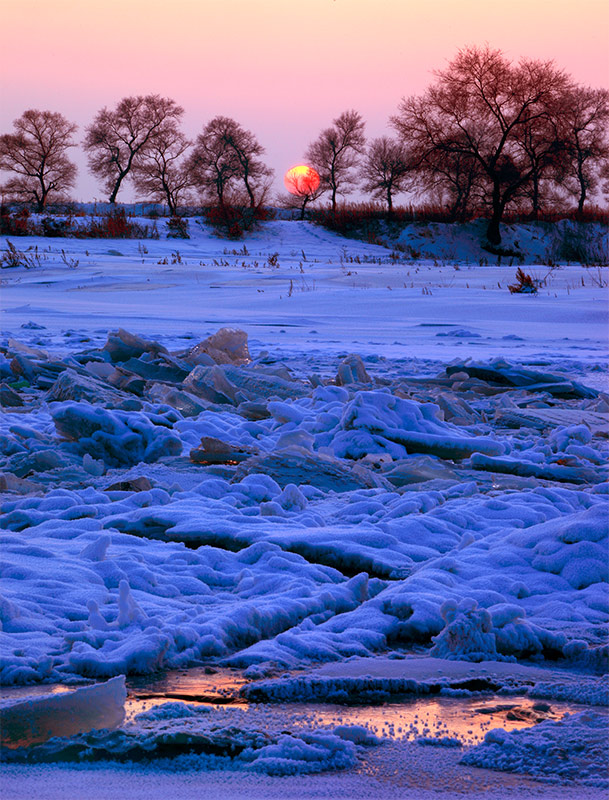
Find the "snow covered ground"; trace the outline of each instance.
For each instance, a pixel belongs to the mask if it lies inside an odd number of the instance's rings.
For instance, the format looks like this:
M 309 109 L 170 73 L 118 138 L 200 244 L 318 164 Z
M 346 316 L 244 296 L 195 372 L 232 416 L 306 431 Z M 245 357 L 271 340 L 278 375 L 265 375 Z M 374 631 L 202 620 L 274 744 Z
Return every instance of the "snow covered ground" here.
M 606 293 L 598 282 L 607 282 L 607 269 L 564 266 L 554 270 L 533 264 L 525 270 L 547 283 L 536 296 L 510 295 L 507 286 L 513 283 L 517 266 L 481 267 L 466 245 L 458 257 L 415 262 L 400 253 L 396 264 L 386 248 L 345 239 L 305 222 L 272 221 L 240 242 L 220 240 L 191 220 L 191 240 L 92 240 L 20 238 L 13 242 L 20 250 L 37 246 L 43 269 L 2 271 L 4 328 L 14 333 L 30 320 L 47 327 L 42 335 L 32 334 L 31 341 L 42 340 L 46 346 L 64 349 L 84 334 L 102 342 L 108 330 L 119 326 L 158 339 L 170 347 L 180 346 L 186 337 L 202 338 L 226 324 L 246 330 L 254 352 L 280 347 L 282 358 L 307 353 L 310 370 L 331 355 L 351 352 L 391 359 L 420 359 L 419 370 L 430 361 L 445 362 L 465 354 L 482 359 L 504 355 L 518 360 L 551 359 L 567 368 L 582 364 L 597 370 L 606 363 Z M 61 259 L 61 249 L 78 266 L 71 271 Z
M 298 222 L 270 222 L 240 243 L 220 240 L 191 220 L 190 240 L 124 240 L 18 239 L 13 244 L 39 259 L 39 267 L 2 270 L 2 492 L 2 684 L 16 687 L 38 683 L 74 683 L 206 665 L 240 667 L 257 703 L 320 698 L 319 692 L 375 694 L 429 691 L 429 680 L 412 672 L 424 653 L 438 667 L 433 679 L 448 691 L 497 691 L 497 685 L 454 688 L 447 677 L 488 660 L 516 685 L 523 660 L 543 670 L 524 686 L 531 696 L 583 704 L 583 716 L 543 722 L 523 734 L 505 733 L 466 750 L 392 741 L 380 745 L 354 729 L 294 730 L 287 714 L 282 735 L 246 711 L 240 735 L 223 733 L 223 752 L 242 744 L 247 755 L 233 757 L 224 795 L 213 772 L 204 775 L 213 797 L 330 796 L 345 789 L 357 797 L 425 796 L 391 766 L 398 759 L 431 789 L 471 793 L 480 767 L 507 770 L 479 778 L 477 789 L 487 796 L 597 797 L 601 791 L 606 718 L 584 709 L 606 699 L 608 597 L 606 473 L 608 426 L 606 268 L 524 266 L 542 285 L 536 295 L 509 294 L 516 268 L 449 260 L 417 261 Z M 573 739 L 589 743 L 586 773 L 574 760 L 553 769 L 551 759 L 531 760 L 538 730 L 568 753 Z M 35 795 L 49 768 L 7 765 L 2 797 Z M 87 772 L 55 769 L 47 797 L 77 796 Z M 135 781 L 144 792 L 142 768 L 103 770 L 104 798 Z M 160 749 L 157 727 L 139 734 L 138 747 Z M 190 797 L 202 776 L 181 777 L 179 797 Z M 293 673 L 322 663 L 341 674 Z M 182 732 L 190 725 L 178 714 L 169 727 Z M 128 746 L 102 742 L 104 754 Z M 300 777 L 251 776 L 252 770 Z

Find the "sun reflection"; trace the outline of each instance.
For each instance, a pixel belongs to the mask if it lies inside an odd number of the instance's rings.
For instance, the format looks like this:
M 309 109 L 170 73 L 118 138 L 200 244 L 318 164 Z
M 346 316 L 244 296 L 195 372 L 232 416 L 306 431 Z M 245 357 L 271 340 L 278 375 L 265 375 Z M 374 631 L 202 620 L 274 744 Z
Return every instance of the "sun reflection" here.
M 564 704 L 554 703 L 550 706 L 523 696 L 508 698 L 450 698 L 428 699 L 418 698 L 405 702 L 384 704 L 380 706 L 341 706 L 321 704 L 310 704 L 308 709 L 309 721 L 324 725 L 352 724 L 365 726 L 377 735 L 394 739 L 413 740 L 420 737 L 443 738 L 455 738 L 468 745 L 480 743 L 490 729 L 500 727 L 508 731 L 526 728 L 545 719 L 559 719 L 574 710 Z M 297 708 L 296 704 L 282 706 L 285 711 L 294 712 Z

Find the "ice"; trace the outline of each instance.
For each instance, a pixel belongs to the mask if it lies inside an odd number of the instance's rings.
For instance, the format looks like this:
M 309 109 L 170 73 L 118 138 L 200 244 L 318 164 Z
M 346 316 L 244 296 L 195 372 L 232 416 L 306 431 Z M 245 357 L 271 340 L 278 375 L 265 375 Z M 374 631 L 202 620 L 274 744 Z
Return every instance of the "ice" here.
M 50 388 L 47 395 L 48 402 L 79 401 L 83 400 L 109 407 L 115 407 L 123 402 L 124 396 L 106 383 L 91 376 L 79 374 L 72 369 L 68 368 L 60 375 Z
M 255 751 L 249 765 L 250 769 L 272 775 L 306 774 L 332 770 L 346 769 L 357 765 L 358 755 L 356 745 L 346 737 L 326 732 L 301 733 L 298 737 L 287 734 L 280 736 L 277 743 L 268 745 Z
M 442 605 L 440 611 L 447 624 L 440 634 L 432 638 L 434 645 L 431 649 L 430 655 L 440 658 L 457 658 L 479 660 L 486 660 L 496 658 L 497 654 L 495 637 L 492 633 L 493 624 L 497 624 L 487 609 L 478 609 L 477 602 L 466 599 L 457 604 L 453 601 L 448 601 Z
M 512 458 L 492 458 L 477 452 L 472 455 L 471 463 L 474 468 L 492 472 L 510 474 L 576 484 L 601 482 L 603 476 L 592 468 L 584 466 L 571 466 L 560 464 L 547 463 L 540 465 L 526 461 L 522 461 Z
M 161 289 L 148 279 L 175 243 L 151 240 L 145 265 L 134 241 L 122 241 L 119 261 L 101 243 L 67 240 L 61 243 L 82 265 L 67 273 L 52 248 L 43 267 L 8 277 L 0 369 L 10 402 L 0 420 L 2 615 L 0 678 L 6 686 L 145 675 L 199 666 L 244 668 L 251 703 L 294 699 L 378 702 L 399 696 L 470 693 L 476 686 L 591 704 L 603 700 L 608 602 L 607 477 L 609 398 L 603 393 L 606 314 L 601 293 L 576 264 L 554 270 L 534 301 L 506 292 L 513 268 L 396 261 L 380 246 L 348 241 L 308 225 L 275 221 L 252 233 L 247 257 L 224 254 L 222 268 L 211 265 L 225 246 L 202 225 L 191 226 L 188 267 L 167 263 Z M 116 757 L 190 759 L 189 764 L 287 776 L 357 766 L 372 733 L 336 723 L 330 730 L 254 727 L 254 705 L 241 708 L 242 724 L 208 729 L 216 715 L 173 704 L 136 722 L 140 729 L 41 744 L 35 759 Z M 304 248 L 316 291 L 285 294 Z M 358 255 L 358 286 L 342 272 L 345 246 Z M 280 268 L 267 269 L 265 256 L 280 251 Z M 447 745 L 436 732 L 418 738 Z M 146 290 L 146 317 L 141 316 L 141 288 Z M 18 327 L 30 320 L 45 328 Z
M 26 747 L 43 742 L 53 737 L 67 737 L 97 729 L 114 729 L 119 727 L 124 719 L 124 704 L 126 697 L 125 678 L 119 675 L 103 683 L 80 688 L 73 691 L 22 700 L 0 707 L 0 717 L 3 744 L 9 748 Z
M 106 344 L 103 349 L 107 352 L 114 363 L 127 361 L 128 359 L 133 357 L 137 358 L 145 353 L 150 353 L 155 354 L 168 352 L 163 346 L 156 342 L 144 338 L 136 334 L 131 333 L 119 327 L 118 330 L 109 332 Z
M 420 404 L 413 401 L 405 400 L 380 392 L 357 393 L 357 397 L 344 408 L 339 427 L 330 441 L 335 454 L 340 457 L 358 458 L 371 453 L 387 453 L 394 458 L 404 457 L 408 453 L 430 453 L 448 459 L 461 459 L 476 453 L 498 455 L 506 452 L 506 447 L 499 442 L 481 438 L 474 439 L 466 436 L 457 428 L 439 420 L 439 408 L 432 404 Z
M 207 354 L 216 364 L 247 364 L 251 359 L 247 342 L 247 335 L 244 331 L 225 327 L 192 348 L 184 356 L 185 360 L 195 363 L 201 354 Z
M 465 753 L 461 761 L 465 765 L 527 774 L 535 777 L 548 779 L 556 783 L 579 778 L 584 785 L 605 788 L 609 787 L 606 771 L 607 718 L 589 711 L 565 717 L 559 721 L 545 721 L 530 729 L 508 732 L 502 729 L 493 729 L 487 733 L 484 742 Z
M 54 406 L 51 413 L 58 433 L 63 439 L 74 443 L 77 451 L 112 466 L 136 464 L 142 461 L 151 462 L 164 456 L 180 454 L 182 450 L 181 441 L 164 427 L 156 425 L 151 417 L 139 412 L 111 411 L 85 403 L 64 402 Z

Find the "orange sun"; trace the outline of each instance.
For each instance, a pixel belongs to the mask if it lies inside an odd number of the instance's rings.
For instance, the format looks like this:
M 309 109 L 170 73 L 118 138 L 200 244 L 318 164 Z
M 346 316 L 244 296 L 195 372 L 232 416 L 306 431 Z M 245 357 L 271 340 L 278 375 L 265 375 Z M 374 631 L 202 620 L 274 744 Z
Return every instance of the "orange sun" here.
M 302 197 L 312 194 L 317 190 L 320 184 L 320 177 L 316 170 L 309 166 L 305 165 L 299 165 L 293 167 L 287 171 L 284 177 L 284 183 L 287 189 L 291 194 Z

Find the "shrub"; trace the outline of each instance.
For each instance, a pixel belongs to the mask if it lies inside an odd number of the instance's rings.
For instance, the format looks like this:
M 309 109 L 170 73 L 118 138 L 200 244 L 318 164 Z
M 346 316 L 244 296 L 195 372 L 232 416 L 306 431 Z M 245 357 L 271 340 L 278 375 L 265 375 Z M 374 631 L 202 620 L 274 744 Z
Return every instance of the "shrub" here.
M 68 217 L 67 219 L 57 218 L 49 216 L 45 216 L 41 221 L 42 229 L 42 235 L 48 237 L 62 237 L 69 236 L 72 225 L 72 220 Z
M 182 217 L 172 216 L 167 223 L 168 231 L 167 238 L 176 238 L 189 239 L 190 237 L 188 230 L 188 220 Z
M 133 239 L 160 238 L 155 223 L 151 226 L 145 225 L 128 218 L 123 208 L 117 208 L 96 218 L 92 217 L 84 226 L 74 227 L 68 235 L 78 238 L 126 238 Z
M 345 236 L 361 239 L 373 243 L 382 243 L 384 237 L 401 230 L 408 223 L 445 223 L 466 222 L 484 216 L 486 212 L 484 208 L 473 209 L 469 214 L 456 220 L 453 210 L 439 204 L 428 203 L 420 206 L 396 206 L 390 215 L 386 207 L 373 203 L 352 203 L 337 206 L 335 213 L 330 206 L 311 210 L 312 221 Z M 609 221 L 609 211 L 592 205 L 580 213 L 575 209 L 565 209 L 540 213 L 534 216 L 529 212 L 515 210 L 504 214 L 503 222 L 507 224 L 529 222 L 533 221 L 555 223 L 565 220 L 571 220 L 579 222 L 595 222 L 607 225 Z M 518 257 L 518 253 L 506 251 L 502 254 Z
M 272 218 L 272 213 L 270 209 L 261 206 L 253 207 L 228 204 L 206 207 L 204 211 L 205 219 L 214 229 L 217 234 L 223 237 L 231 239 L 239 239 L 248 231 L 252 230 L 259 222 Z
M 599 265 L 603 266 L 609 264 L 609 247 L 607 241 L 606 232 L 594 240 L 583 226 L 566 222 L 556 227 L 551 245 L 549 249 L 549 256 L 552 262 L 566 261 L 568 263 L 577 263 L 588 266 L 593 265 Z
M 0 256 L 0 268 L 14 268 L 23 267 L 29 269 L 41 266 L 41 259 L 37 247 L 32 248 L 28 248 L 28 252 L 17 249 L 10 240 L 7 239 L 7 248 Z
M 538 292 L 538 282 L 533 277 L 526 273 L 520 268 L 517 269 L 516 276 L 517 283 L 512 285 L 508 285 L 509 293 L 522 293 L 533 294 Z
M 24 236 L 32 234 L 30 219 L 30 211 L 25 207 L 20 208 L 16 211 L 10 207 L 3 204 L 0 208 L 0 235 L 13 236 Z

